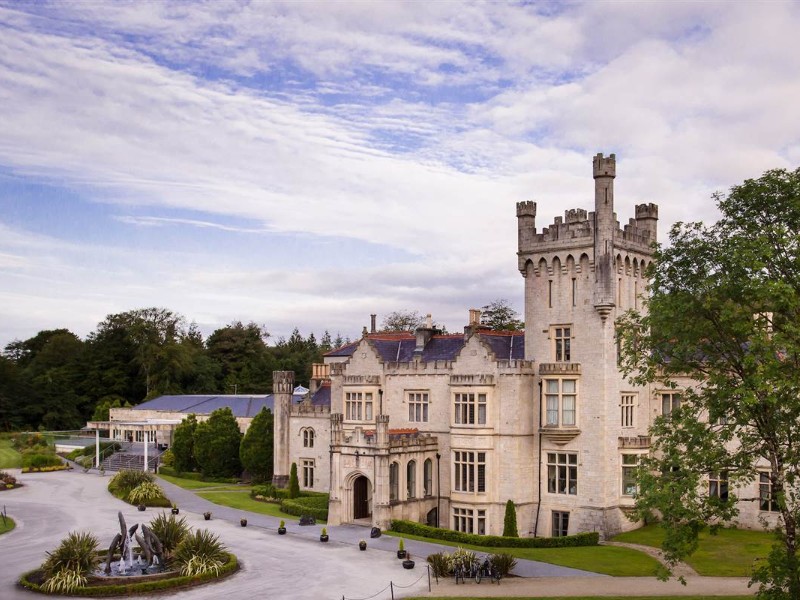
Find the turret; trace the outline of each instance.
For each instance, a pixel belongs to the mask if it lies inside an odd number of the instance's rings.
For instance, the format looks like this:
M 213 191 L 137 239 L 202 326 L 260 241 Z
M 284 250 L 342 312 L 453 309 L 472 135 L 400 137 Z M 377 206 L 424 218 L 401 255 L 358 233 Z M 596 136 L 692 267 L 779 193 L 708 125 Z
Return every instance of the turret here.
M 648 204 L 635 205 L 635 218 L 637 226 L 640 230 L 648 231 L 650 235 L 650 242 L 657 242 L 658 206 L 652 202 Z
M 614 305 L 615 294 L 614 287 L 614 236 L 616 228 L 616 222 L 614 214 L 614 196 L 613 184 L 616 173 L 615 153 L 606 158 L 599 152 L 593 159 L 593 176 L 595 180 L 594 243 L 595 278 L 594 303 L 595 308 L 604 320 L 608 315 Z
M 294 371 L 273 371 L 274 416 L 273 471 L 273 484 L 277 487 L 284 487 L 288 485 L 290 466 L 289 418 L 294 385 Z
M 536 202 L 530 201 L 517 202 L 518 234 L 518 249 L 520 252 L 530 250 L 530 245 L 536 232 L 535 218 L 536 218 L 537 207 Z

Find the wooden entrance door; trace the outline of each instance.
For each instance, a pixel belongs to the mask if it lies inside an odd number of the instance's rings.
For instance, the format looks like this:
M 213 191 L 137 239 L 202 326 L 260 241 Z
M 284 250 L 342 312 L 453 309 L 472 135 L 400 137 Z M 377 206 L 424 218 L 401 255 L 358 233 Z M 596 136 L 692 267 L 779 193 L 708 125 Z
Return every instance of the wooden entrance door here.
M 368 481 L 366 477 L 362 475 L 355 480 L 353 488 L 354 500 L 353 504 L 354 508 L 354 513 L 353 518 L 356 519 L 368 518 L 371 516 L 370 511 L 368 495 Z

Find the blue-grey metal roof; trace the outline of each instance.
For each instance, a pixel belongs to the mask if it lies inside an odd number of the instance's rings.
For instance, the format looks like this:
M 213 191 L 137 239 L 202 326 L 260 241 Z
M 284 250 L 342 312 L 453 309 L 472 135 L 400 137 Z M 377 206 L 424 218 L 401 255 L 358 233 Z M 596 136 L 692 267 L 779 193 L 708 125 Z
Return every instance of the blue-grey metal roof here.
M 311 399 L 311 404 L 315 406 L 330 406 L 331 402 L 331 388 L 330 381 L 322 384 L 318 390 L 314 394 Z
M 264 395 L 167 395 L 158 397 L 135 406 L 133 410 L 155 410 L 186 413 L 203 414 L 209 414 L 217 409 L 229 407 L 235 417 L 253 417 L 265 407 L 274 412 L 274 398 L 272 394 Z M 295 403 L 303 400 L 303 394 L 295 393 L 292 398 Z

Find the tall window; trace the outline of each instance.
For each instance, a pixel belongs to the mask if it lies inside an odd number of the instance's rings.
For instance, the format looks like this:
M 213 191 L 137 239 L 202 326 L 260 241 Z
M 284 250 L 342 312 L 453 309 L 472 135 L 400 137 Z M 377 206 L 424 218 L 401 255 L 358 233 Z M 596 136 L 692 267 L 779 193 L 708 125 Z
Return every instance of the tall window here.
M 635 408 L 637 400 L 637 394 L 623 393 L 621 396 L 620 406 L 621 410 L 621 426 L 624 428 L 630 428 L 635 426 Z
M 559 511 L 552 511 L 552 537 L 560 537 L 567 536 L 569 528 L 569 512 Z
M 571 326 L 556 326 L 552 328 L 552 334 L 554 353 L 554 358 L 556 362 L 569 362 L 571 359 L 570 343 L 571 331 Z
M 728 475 L 727 471 L 722 471 L 720 472 L 713 472 L 709 473 L 709 497 L 717 498 L 722 501 L 728 501 Z
M 373 418 L 373 394 L 370 392 L 346 392 L 345 397 L 345 419 L 349 421 L 371 421 Z
M 577 495 L 577 454 L 571 453 L 548 453 L 548 492 L 553 493 L 573 495 Z
M 574 426 L 576 423 L 576 394 L 577 380 L 573 379 L 546 379 L 545 384 L 546 406 L 546 424 L 549 426 Z
M 454 451 L 454 490 L 459 492 L 486 493 L 486 452 L 462 451 Z
M 432 459 L 426 459 L 424 463 L 423 483 L 424 487 L 424 496 L 428 497 L 432 495 L 433 490 L 432 483 Z
M 396 461 L 390 464 L 389 471 L 390 499 L 390 501 L 398 501 L 399 483 L 399 465 Z
M 770 512 L 779 512 L 779 507 L 772 488 L 771 472 L 759 472 L 759 507 L 761 511 Z
M 416 461 L 412 460 L 407 463 L 406 486 L 407 484 L 407 497 L 410 499 L 416 498 Z
M 636 495 L 638 488 L 636 476 L 636 472 L 639 464 L 640 455 L 636 454 L 622 454 L 622 496 L 632 496 Z
M 487 399 L 486 393 L 456 393 L 454 399 L 454 420 L 455 424 L 464 425 L 486 425 Z
M 314 440 L 315 434 L 313 429 L 303 429 L 303 446 L 309 448 L 314 448 Z
M 309 460 L 305 459 L 302 461 L 303 469 L 303 486 L 306 488 L 314 488 L 314 460 Z
M 470 508 L 453 507 L 453 530 L 469 533 L 475 533 L 481 535 L 485 535 L 486 531 L 486 511 L 482 509 L 477 510 Z
M 427 392 L 410 392 L 408 395 L 409 419 L 410 422 L 428 422 L 428 414 L 429 396 Z
M 661 394 L 662 400 L 662 415 L 666 416 L 670 415 L 672 411 L 680 407 L 681 401 L 681 394 L 677 392 L 665 392 Z

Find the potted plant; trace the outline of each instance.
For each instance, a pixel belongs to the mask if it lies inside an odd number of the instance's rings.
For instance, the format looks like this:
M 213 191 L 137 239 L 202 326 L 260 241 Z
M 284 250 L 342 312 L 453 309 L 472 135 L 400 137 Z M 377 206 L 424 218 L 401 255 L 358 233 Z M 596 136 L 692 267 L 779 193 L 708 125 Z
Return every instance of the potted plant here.
M 404 546 L 404 539 L 400 538 L 398 543 L 397 558 L 400 559 L 406 558 L 406 552 Z
M 329 537 L 327 533 L 327 529 L 323 527 L 321 531 L 320 540 L 320 541 L 324 543 L 329 541 Z
M 179 509 L 175 503 L 172 503 L 171 512 L 174 516 L 175 515 L 179 514 Z
M 359 548 L 361 551 L 365 551 L 367 547 L 367 544 L 365 540 L 363 539 L 362 538 L 359 542 Z
M 204 519 L 208 521 L 209 520 L 211 520 L 212 513 L 209 511 L 207 511 L 203 513 Z
M 246 518 L 242 518 L 241 517 L 240 522 L 241 527 L 246 527 L 247 525 L 247 520 Z
M 285 520 L 281 520 L 279 524 L 278 531 L 279 534 L 282 535 L 286 534 Z
M 406 558 L 403 562 L 402 564 L 404 569 L 413 569 L 415 565 L 415 561 L 411 560 L 411 556 L 409 552 Z
M 145 504 L 139 504 L 137 507 L 139 511 L 145 511 L 146 509 L 146 508 Z

